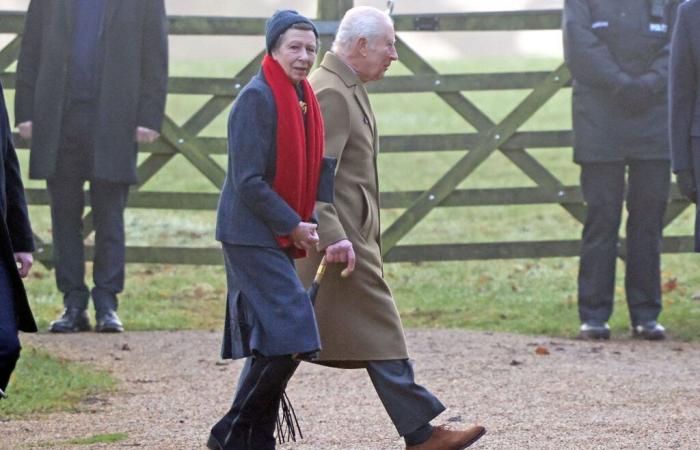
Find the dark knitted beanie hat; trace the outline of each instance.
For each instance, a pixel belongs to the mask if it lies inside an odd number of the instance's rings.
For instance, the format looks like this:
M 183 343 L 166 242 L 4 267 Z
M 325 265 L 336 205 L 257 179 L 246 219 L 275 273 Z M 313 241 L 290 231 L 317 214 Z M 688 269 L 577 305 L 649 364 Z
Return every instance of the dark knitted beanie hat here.
M 318 37 L 318 31 L 311 20 L 294 10 L 278 10 L 266 21 L 266 48 L 269 55 L 275 46 L 280 36 L 292 26 L 298 23 L 304 23 L 310 25 L 317 39 Z

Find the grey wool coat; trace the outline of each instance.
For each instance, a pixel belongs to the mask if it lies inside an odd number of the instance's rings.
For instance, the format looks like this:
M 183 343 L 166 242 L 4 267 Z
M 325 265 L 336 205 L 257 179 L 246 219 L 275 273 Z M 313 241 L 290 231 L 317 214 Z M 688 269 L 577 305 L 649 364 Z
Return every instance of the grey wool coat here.
M 273 94 L 263 75 L 258 73 L 242 90 L 233 105 L 228 122 L 228 171 L 220 197 L 217 215 L 216 239 L 223 243 L 227 267 L 228 291 L 222 357 L 235 359 L 249 356 L 254 349 L 267 356 L 317 351 L 320 347 L 315 317 L 310 300 L 296 274 L 293 262 L 281 251 L 275 237 L 288 235 L 300 222 L 311 218 L 301 218 L 272 188 L 276 172 L 277 112 Z M 333 160 L 324 158 L 317 198 L 327 198 L 332 192 Z
M 700 186 L 700 0 L 691 0 L 681 5 L 672 41 L 670 77 L 670 129 L 672 165 L 674 172 L 689 170 L 693 172 L 696 186 Z M 700 253 L 700 210 L 696 209 L 695 240 L 695 251 Z
M 94 178 L 113 182 L 136 183 L 137 145 L 134 138 L 137 125 L 160 131 L 163 118 L 167 89 L 168 62 L 167 27 L 163 0 L 107 0 L 102 24 L 99 35 L 102 58 L 98 64 L 100 84 L 94 142 Z M 15 111 L 15 123 L 34 121 L 29 170 L 31 178 L 48 179 L 55 173 L 58 150 L 61 143 L 61 129 L 67 90 L 67 77 L 73 41 L 74 0 L 32 0 L 28 8 L 17 71 Z
M 6 265 L 11 276 L 14 294 L 14 305 L 17 317 L 18 330 L 29 332 L 36 332 L 37 328 L 27 298 L 26 293 L 14 260 L 14 252 L 33 252 L 34 244 L 19 166 L 14 146 L 3 93 L 0 85 L 0 253 L 1 263 Z
M 318 219 L 320 241 L 319 250 L 345 238 L 352 242 L 357 258 L 356 270 L 347 278 L 340 277 L 343 264 L 332 264 L 328 267 L 317 296 L 315 308 L 322 344 L 320 362 L 341 367 L 361 367 L 371 360 L 404 359 L 408 357 L 403 328 L 391 291 L 384 278 L 380 244 L 379 192 L 377 169 L 379 142 L 375 119 L 365 87 L 356 74 L 336 56 L 329 52 L 325 56 L 320 66 L 309 78 L 320 103 L 325 125 L 325 154 L 338 159 L 335 180 L 335 194 L 333 203 L 318 202 L 316 208 Z M 310 285 L 321 257 L 321 253 L 312 253 L 309 258 L 297 262 L 299 274 L 305 284 Z

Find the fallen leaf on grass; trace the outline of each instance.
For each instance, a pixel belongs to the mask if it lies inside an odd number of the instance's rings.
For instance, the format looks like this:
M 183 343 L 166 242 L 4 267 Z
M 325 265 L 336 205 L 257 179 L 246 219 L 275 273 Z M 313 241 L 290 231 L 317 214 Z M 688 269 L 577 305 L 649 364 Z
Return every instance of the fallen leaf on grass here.
M 665 293 L 669 293 L 677 289 L 678 287 L 678 282 L 676 277 L 668 279 L 666 282 L 663 283 L 662 288 L 662 292 Z
M 487 274 L 483 274 L 478 278 L 477 285 L 480 286 L 484 286 L 489 283 L 494 279 L 491 275 Z
M 539 347 L 536 347 L 535 352 L 537 355 L 545 356 L 543 355 L 550 355 L 550 351 L 545 347 L 541 346 L 537 346 Z

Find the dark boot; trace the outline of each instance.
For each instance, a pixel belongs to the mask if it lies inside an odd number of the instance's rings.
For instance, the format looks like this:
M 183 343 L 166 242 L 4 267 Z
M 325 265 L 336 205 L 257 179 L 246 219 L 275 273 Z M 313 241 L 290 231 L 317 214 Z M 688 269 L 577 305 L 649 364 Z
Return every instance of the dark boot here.
M 124 331 L 123 326 L 119 318 L 114 310 L 104 310 L 96 312 L 96 322 L 95 331 L 105 333 L 119 333 Z
M 297 361 L 292 360 L 291 355 L 272 357 L 256 356 L 248 374 L 240 386 L 230 412 L 234 416 L 223 446 L 223 450 L 265 450 L 275 448 L 274 433 L 274 427 L 280 398 L 289 379 L 298 365 Z
M 3 357 L 0 361 L 0 398 L 4 398 L 5 396 L 4 392 L 7 388 L 11 374 L 15 368 L 19 355 L 15 357 Z
M 93 300 L 96 312 L 96 325 L 95 330 L 96 332 L 119 333 L 124 331 L 123 326 L 116 312 L 118 305 L 118 300 L 115 294 L 102 289 L 93 288 L 92 293 Z
M 212 427 L 207 443 L 207 448 L 211 450 L 222 450 L 234 418 L 230 411 Z
M 49 331 L 55 333 L 69 333 L 89 331 L 92 329 L 91 328 L 88 315 L 86 309 L 75 307 L 66 307 L 61 317 L 50 324 Z

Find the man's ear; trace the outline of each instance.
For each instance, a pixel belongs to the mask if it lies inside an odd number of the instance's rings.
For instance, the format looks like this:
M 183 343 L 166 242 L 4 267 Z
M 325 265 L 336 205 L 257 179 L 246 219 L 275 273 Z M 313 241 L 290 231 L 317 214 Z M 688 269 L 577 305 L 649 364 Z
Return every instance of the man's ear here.
M 367 38 L 361 36 L 358 40 L 356 45 L 359 53 L 363 56 L 367 56 L 368 52 L 369 43 Z

